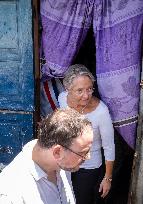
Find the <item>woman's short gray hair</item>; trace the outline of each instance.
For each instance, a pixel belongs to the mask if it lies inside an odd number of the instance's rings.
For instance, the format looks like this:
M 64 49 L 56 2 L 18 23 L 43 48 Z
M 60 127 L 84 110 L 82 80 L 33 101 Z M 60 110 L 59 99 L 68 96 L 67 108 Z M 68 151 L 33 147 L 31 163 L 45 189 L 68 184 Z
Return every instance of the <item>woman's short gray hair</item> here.
M 91 72 L 83 65 L 81 64 L 74 64 L 76 65 L 71 65 L 68 70 L 65 74 L 65 76 L 63 80 L 63 83 L 66 89 L 69 89 L 72 84 L 73 80 L 77 77 L 82 76 L 88 76 L 94 84 L 95 80 L 95 79 Z

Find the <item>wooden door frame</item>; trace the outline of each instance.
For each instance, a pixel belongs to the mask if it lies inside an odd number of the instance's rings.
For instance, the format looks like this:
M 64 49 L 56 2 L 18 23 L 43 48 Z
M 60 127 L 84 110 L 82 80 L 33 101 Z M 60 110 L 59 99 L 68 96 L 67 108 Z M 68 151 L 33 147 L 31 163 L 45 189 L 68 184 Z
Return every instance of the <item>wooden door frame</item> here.
M 34 66 L 35 84 L 35 94 L 34 92 L 35 98 L 35 103 L 34 120 L 34 126 L 35 132 L 34 136 L 36 139 L 37 135 L 37 125 L 40 120 L 40 58 L 39 54 L 40 46 L 40 42 L 39 23 L 39 14 L 40 4 L 40 0 L 32 0 L 33 18 L 32 16 L 33 22 L 33 46 Z

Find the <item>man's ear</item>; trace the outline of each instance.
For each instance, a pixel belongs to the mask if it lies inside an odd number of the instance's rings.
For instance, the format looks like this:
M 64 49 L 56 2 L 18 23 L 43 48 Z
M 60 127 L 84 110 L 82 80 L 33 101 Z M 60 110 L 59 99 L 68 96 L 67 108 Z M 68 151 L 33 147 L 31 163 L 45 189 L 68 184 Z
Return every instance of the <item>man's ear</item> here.
M 64 155 L 64 150 L 62 146 L 60 145 L 55 145 L 53 148 L 53 155 L 56 160 L 60 160 L 63 159 Z

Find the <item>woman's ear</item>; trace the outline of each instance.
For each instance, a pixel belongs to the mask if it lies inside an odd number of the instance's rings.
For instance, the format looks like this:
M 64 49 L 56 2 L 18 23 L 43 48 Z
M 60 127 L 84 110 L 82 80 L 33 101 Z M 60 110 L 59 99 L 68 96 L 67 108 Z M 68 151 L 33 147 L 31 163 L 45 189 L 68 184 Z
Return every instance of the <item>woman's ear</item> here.
M 70 92 L 72 88 L 72 84 L 66 87 L 65 88 L 66 91 L 69 92 Z
M 69 88 L 67 87 L 65 88 L 66 92 L 69 92 Z
M 52 148 L 53 150 L 53 155 L 56 160 L 62 160 L 64 156 L 64 150 L 62 146 L 60 145 L 56 145 Z

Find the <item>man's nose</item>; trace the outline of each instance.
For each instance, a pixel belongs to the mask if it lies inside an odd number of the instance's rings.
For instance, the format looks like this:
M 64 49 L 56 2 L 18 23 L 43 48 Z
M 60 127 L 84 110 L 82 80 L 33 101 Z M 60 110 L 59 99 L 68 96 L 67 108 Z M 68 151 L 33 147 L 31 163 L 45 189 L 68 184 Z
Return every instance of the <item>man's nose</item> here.
M 91 156 L 90 152 L 88 152 L 83 159 L 84 160 L 88 160 L 92 157 Z

